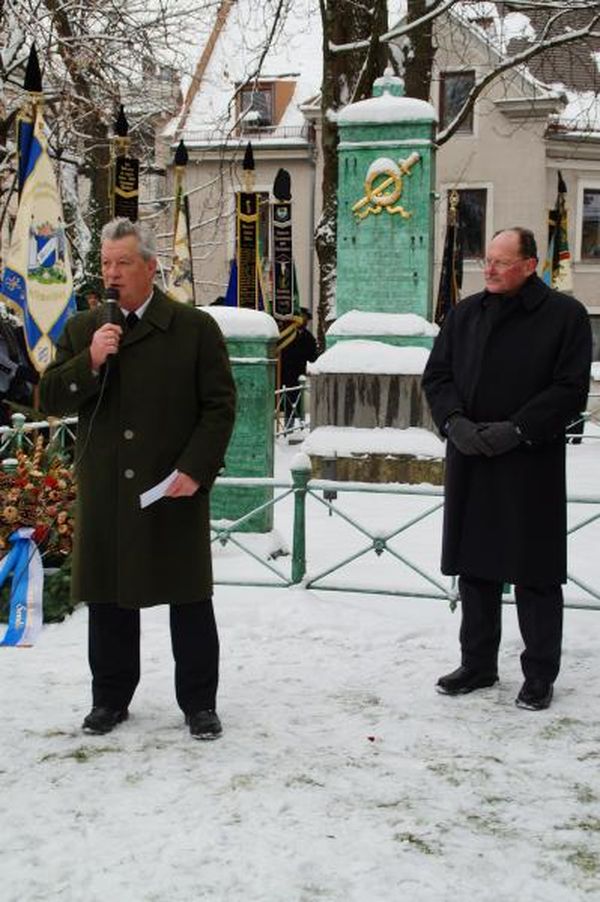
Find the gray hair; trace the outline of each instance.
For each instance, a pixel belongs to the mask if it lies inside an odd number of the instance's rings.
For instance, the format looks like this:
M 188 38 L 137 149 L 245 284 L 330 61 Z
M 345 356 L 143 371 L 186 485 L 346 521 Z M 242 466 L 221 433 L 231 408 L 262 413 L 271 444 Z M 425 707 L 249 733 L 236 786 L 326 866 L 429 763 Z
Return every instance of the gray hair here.
M 115 241 L 132 235 L 137 239 L 141 256 L 146 260 L 154 259 L 157 255 L 155 237 L 148 227 L 141 223 L 137 222 L 133 222 L 129 219 L 124 217 L 120 217 L 112 220 L 103 227 L 101 233 L 101 241 Z

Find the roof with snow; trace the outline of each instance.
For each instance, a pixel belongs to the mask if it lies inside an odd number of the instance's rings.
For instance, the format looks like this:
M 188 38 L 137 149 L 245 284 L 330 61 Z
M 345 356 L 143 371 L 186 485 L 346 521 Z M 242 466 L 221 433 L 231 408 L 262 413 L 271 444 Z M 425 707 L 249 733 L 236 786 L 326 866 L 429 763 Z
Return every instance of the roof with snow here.
M 198 143 L 220 143 L 233 137 L 239 118 L 239 109 L 234 98 L 241 85 L 261 82 L 291 82 L 290 99 L 272 129 L 264 128 L 257 130 L 261 138 L 306 141 L 306 120 L 299 106 L 315 96 L 320 91 L 322 67 L 320 14 L 316 0 L 295 0 L 277 26 L 270 3 L 265 3 L 259 12 L 254 0 L 238 0 L 233 3 L 224 2 L 215 10 L 213 30 L 206 43 L 200 47 L 195 76 L 183 85 L 186 98 L 182 112 L 167 127 L 165 134 L 184 138 L 188 147 Z M 273 28 L 274 32 L 269 50 L 263 58 L 264 49 Z
M 280 118 L 271 128 L 261 127 L 242 135 L 266 143 L 306 143 L 308 135 L 305 111 L 316 107 L 322 80 L 321 19 L 317 0 L 296 0 L 285 7 L 281 18 L 275 20 L 275 0 L 265 0 L 260 9 L 253 0 L 222 0 L 214 6 L 212 21 L 198 46 L 195 75 L 182 85 L 186 99 L 181 112 L 166 128 L 165 135 L 184 139 L 188 146 L 238 141 L 239 107 L 234 99 L 241 85 L 272 81 L 293 83 L 290 97 Z M 550 121 L 550 133 L 600 134 L 600 37 L 589 36 L 570 44 L 560 44 L 547 48 L 518 67 L 519 74 L 531 87 L 536 97 L 563 98 L 565 107 Z M 493 0 L 460 0 L 446 14 L 470 31 L 500 59 L 524 52 L 535 44 L 555 9 Z M 598 10 L 596 3 L 592 8 L 564 9 L 547 31 L 551 40 L 568 30 L 575 32 L 585 28 Z M 401 23 L 406 6 L 404 0 L 389 0 L 389 20 Z M 378 110 L 369 99 L 366 109 L 357 104 L 355 113 L 342 112 L 340 120 L 343 124 L 349 115 L 373 114 Z M 412 107 L 412 116 L 424 112 L 431 117 L 432 109 Z M 263 52 L 272 30 L 273 34 L 269 51 Z M 389 115 L 389 105 L 381 100 L 379 105 Z M 447 29 L 441 24 L 437 26 L 443 34 Z M 251 126 L 251 112 L 246 123 Z
M 581 35 L 598 17 L 598 5 L 575 9 L 544 7 L 520 4 L 518 10 L 508 2 L 493 2 L 489 0 L 464 0 L 452 8 L 451 15 L 466 26 L 492 49 L 506 58 L 525 52 L 539 42 L 544 31 L 544 42 L 550 45 L 529 59 L 518 70 L 536 88 L 536 93 L 550 92 L 563 97 L 564 109 L 550 122 L 550 133 L 600 133 L 600 27 L 594 27 L 595 35 Z M 559 38 L 569 32 L 580 35 L 575 42 L 561 42 Z

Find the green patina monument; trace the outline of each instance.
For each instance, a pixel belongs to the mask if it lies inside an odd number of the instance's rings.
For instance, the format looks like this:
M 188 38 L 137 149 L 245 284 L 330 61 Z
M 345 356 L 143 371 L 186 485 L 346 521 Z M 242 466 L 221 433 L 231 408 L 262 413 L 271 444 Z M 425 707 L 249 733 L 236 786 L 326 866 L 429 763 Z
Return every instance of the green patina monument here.
M 274 457 L 274 438 L 273 421 L 276 363 L 276 347 L 278 331 L 274 320 L 265 313 L 237 308 L 216 307 L 209 310 L 224 333 L 237 390 L 237 409 L 235 427 L 226 455 L 224 475 L 238 477 L 273 477 Z M 211 519 L 235 521 L 244 516 L 251 510 L 272 500 L 273 491 L 270 487 L 252 486 L 216 487 L 211 492 Z M 273 528 L 273 507 L 268 507 L 239 524 L 235 531 L 268 532 Z
M 403 81 L 388 72 L 374 83 L 372 98 L 347 106 L 337 115 L 340 138 L 337 231 L 337 321 L 351 311 L 394 314 L 415 314 L 428 323 L 432 317 L 433 208 L 435 171 L 434 132 L 436 117 L 433 107 L 425 101 L 405 97 Z M 420 336 L 411 328 L 409 336 L 388 333 L 381 339 L 391 344 L 432 345 L 431 330 Z M 328 340 L 328 346 L 341 338 L 334 327 Z
M 436 113 L 428 102 L 404 96 L 404 83 L 389 71 L 374 83 L 373 97 L 347 106 L 338 114 L 339 142 L 337 237 L 336 319 L 326 335 L 327 350 L 311 368 L 311 431 L 307 445 L 314 475 L 361 481 L 441 482 L 443 446 L 433 432 L 433 424 L 420 387 L 421 370 L 438 329 L 432 322 L 432 281 L 434 237 L 435 131 Z M 414 444 L 411 426 L 421 429 Z

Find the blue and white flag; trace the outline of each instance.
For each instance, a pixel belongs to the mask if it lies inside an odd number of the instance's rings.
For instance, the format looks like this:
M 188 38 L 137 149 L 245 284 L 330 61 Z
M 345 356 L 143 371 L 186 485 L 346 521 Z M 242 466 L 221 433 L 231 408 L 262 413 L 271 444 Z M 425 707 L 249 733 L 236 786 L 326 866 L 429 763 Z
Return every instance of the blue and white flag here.
M 9 538 L 12 547 L 0 562 L 0 588 L 12 573 L 8 627 L 4 636 L 0 642 L 0 646 L 25 647 L 33 645 L 41 632 L 43 621 L 43 584 L 44 578 L 42 560 L 37 546 L 31 537 L 35 530 L 28 528 L 17 529 Z
M 71 266 L 65 232 L 63 212 L 55 173 L 48 154 L 41 103 L 30 101 L 21 113 L 19 127 L 19 155 L 20 199 L 15 223 L 0 285 L 0 292 L 22 320 L 29 355 L 38 372 L 43 372 L 54 356 L 54 348 L 66 320 L 76 309 Z

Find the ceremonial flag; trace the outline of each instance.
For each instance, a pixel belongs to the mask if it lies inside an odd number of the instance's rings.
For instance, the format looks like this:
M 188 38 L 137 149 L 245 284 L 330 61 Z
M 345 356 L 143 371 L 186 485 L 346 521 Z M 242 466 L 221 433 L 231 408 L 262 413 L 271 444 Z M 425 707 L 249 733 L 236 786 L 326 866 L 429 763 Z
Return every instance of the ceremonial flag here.
M 237 193 L 236 220 L 237 306 L 254 309 L 264 309 L 264 297 L 261 290 L 261 279 L 259 255 L 259 195 L 254 190 L 254 161 L 251 142 L 248 142 L 243 162 L 243 191 Z
M 273 206 L 273 300 L 272 308 L 273 315 L 276 319 L 287 318 L 297 313 L 299 306 L 295 303 L 297 299 L 292 239 L 292 218 L 291 181 L 289 173 L 283 169 L 279 169 L 274 182 L 273 191 L 275 199 Z
M 174 230 L 172 265 L 167 282 L 167 293 L 176 300 L 191 305 L 195 305 L 195 293 L 189 224 L 189 212 L 188 199 L 183 190 L 184 171 L 188 161 L 188 152 L 182 139 L 178 146 L 175 156 L 175 197 Z
M 128 124 L 122 104 L 115 125 L 114 150 L 114 159 L 112 185 L 112 211 L 114 217 L 128 218 L 134 223 L 138 218 L 139 180 L 139 161 L 133 157 L 129 155 L 130 139 L 128 135 Z
M 222 302 L 222 306 L 238 307 L 238 270 L 237 261 L 234 257 L 230 264 L 230 271 L 228 284 L 225 295 Z M 262 274 L 259 265 L 257 274 L 258 286 L 258 305 L 256 309 L 268 312 L 265 301 L 266 295 L 263 282 Z
M 295 266 L 293 257 L 291 179 L 288 171 L 282 168 L 277 171 L 273 186 L 274 201 L 273 206 L 273 293 L 272 312 L 279 325 L 280 332 L 277 344 L 278 355 L 295 340 L 298 328 L 302 323 L 302 319 L 299 315 L 300 307 Z M 279 357 L 277 377 L 278 387 L 281 381 L 281 360 Z
M 236 307 L 238 306 L 238 289 L 237 266 L 237 261 L 235 258 L 231 260 L 229 278 L 228 284 L 223 302 L 223 306 Z
M 558 175 L 558 189 L 555 207 L 548 212 L 548 251 L 542 274 L 543 281 L 551 287 L 564 292 L 572 292 L 572 276 L 571 257 L 568 242 L 568 216 L 566 206 L 567 187 L 559 170 Z
M 459 212 L 459 195 L 457 191 L 451 191 L 448 201 L 448 215 L 445 239 L 435 315 L 435 321 L 438 325 L 442 324 L 447 314 L 459 302 L 463 276 L 463 251 Z
M 41 92 L 31 87 L 27 77 L 37 66 L 37 55 L 33 46 L 24 84 L 30 95 L 20 114 L 18 123 L 20 190 L 19 206 L 0 284 L 0 294 L 22 319 L 28 352 L 32 362 L 41 373 L 53 358 L 55 345 L 67 319 L 76 309 L 71 266 L 66 237 L 62 207 L 56 178 L 48 153 L 43 114 Z

